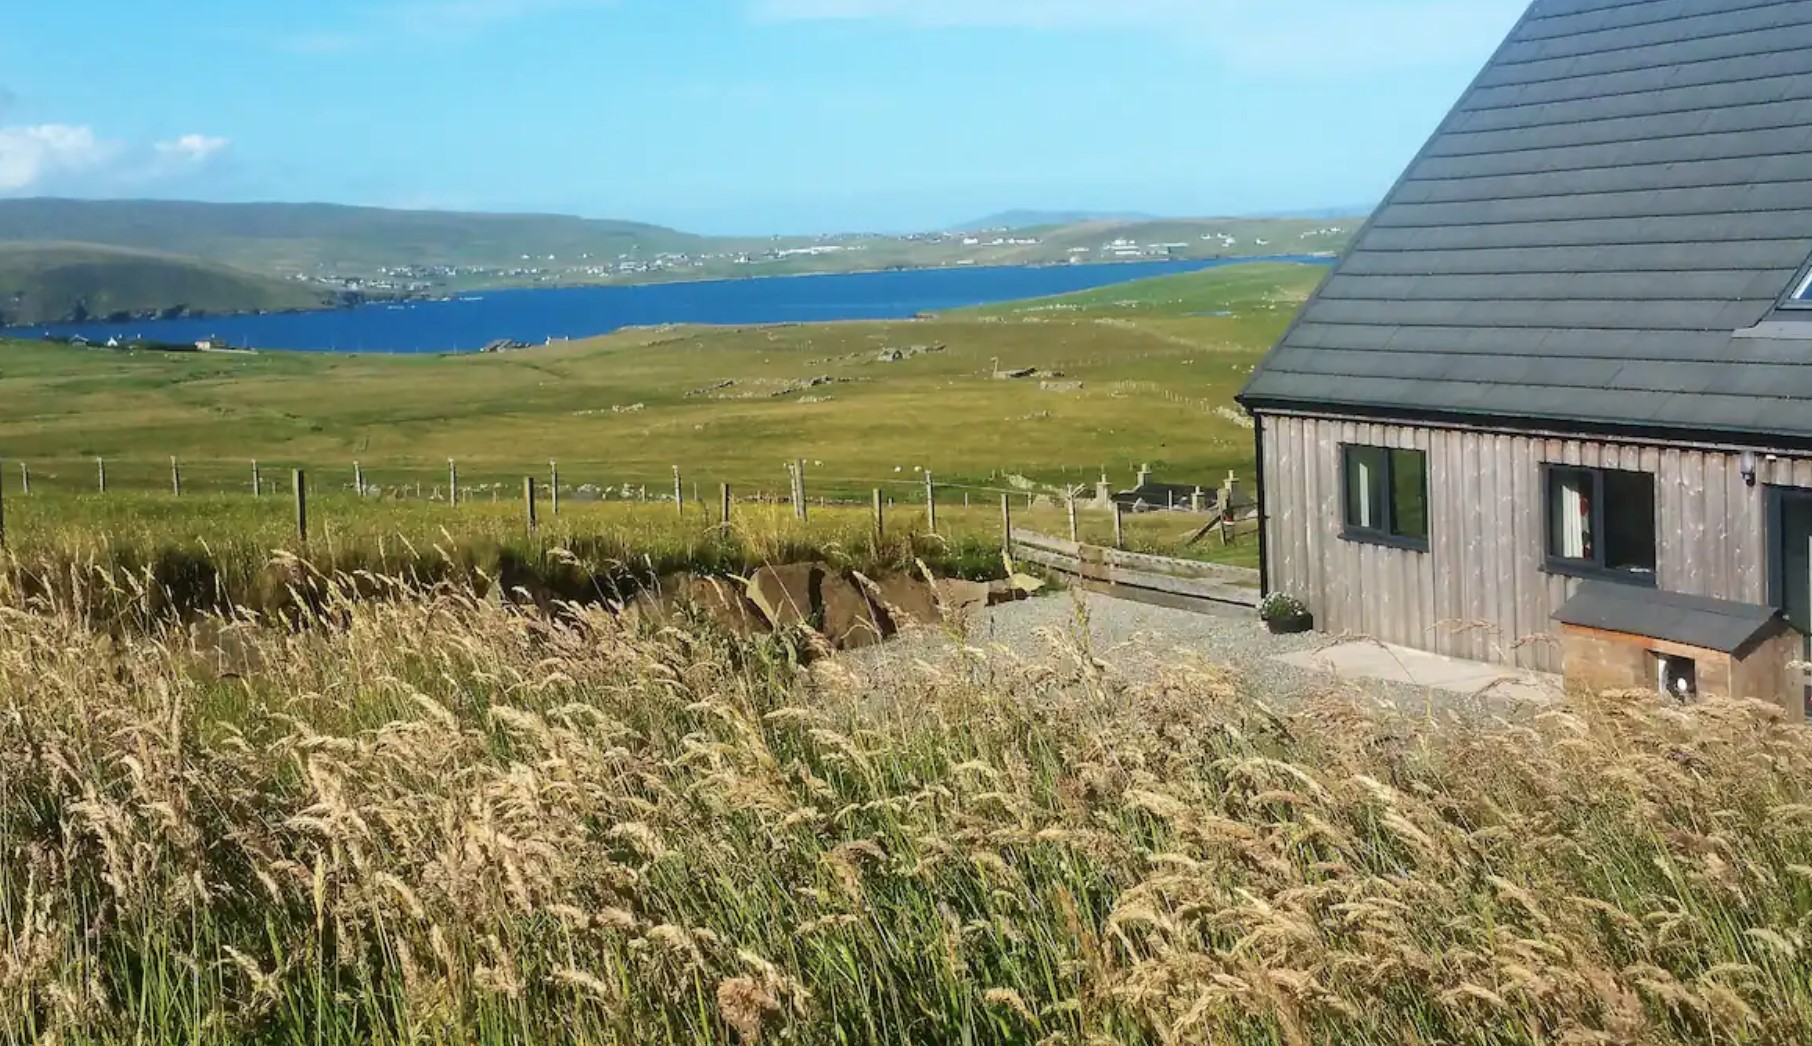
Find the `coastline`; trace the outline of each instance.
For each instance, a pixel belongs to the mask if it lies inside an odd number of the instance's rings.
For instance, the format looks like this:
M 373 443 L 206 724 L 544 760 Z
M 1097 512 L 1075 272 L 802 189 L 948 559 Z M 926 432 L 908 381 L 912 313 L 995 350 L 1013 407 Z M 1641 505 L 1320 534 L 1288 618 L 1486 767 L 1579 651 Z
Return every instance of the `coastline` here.
M 427 303 L 438 304 L 461 295 L 668 286 L 690 286 L 747 283 L 772 280 L 790 280 L 928 272 L 980 272 L 1027 269 L 1097 268 L 1159 264 L 1168 262 L 1233 264 L 1303 263 L 1303 259 L 1328 260 L 1338 256 L 1328 251 L 1297 254 L 1119 259 L 1090 262 L 1078 267 L 1065 262 L 1000 263 L 984 265 L 952 265 L 892 266 L 736 276 L 676 276 L 672 278 L 635 278 L 563 283 L 500 283 L 416 293 L 372 294 L 345 291 L 341 302 L 312 308 L 216 310 L 191 310 L 183 306 L 139 310 L 100 317 L 68 317 L 24 323 L 0 323 L 0 335 L 22 336 L 52 328 L 115 326 L 122 324 L 249 317 L 320 314 L 354 311 L 368 307 Z M 357 300 L 344 300 L 345 295 L 357 294 Z
M 1325 265 L 1335 256 L 1324 253 L 1165 259 L 1133 259 L 1077 265 L 953 265 L 659 280 L 641 279 L 559 286 L 435 289 L 417 295 L 370 298 L 326 308 L 183 313 L 179 318 L 12 326 L 0 330 L 5 338 L 101 344 L 118 338 L 128 347 L 182 347 L 218 338 L 224 345 L 268 351 L 390 355 L 472 355 L 505 341 L 527 347 L 605 336 L 626 329 L 677 325 L 734 326 L 916 318 L 998 301 L 1052 296 L 1159 276 L 1256 264 Z M 764 294 L 751 288 L 770 282 L 840 277 L 869 281 L 891 275 L 906 281 Z M 656 296 L 574 301 L 568 294 L 649 291 Z M 659 295 L 666 287 L 739 288 L 743 290 L 701 290 L 698 295 Z M 491 304 L 472 312 L 461 309 L 460 296 L 481 295 Z M 283 325 L 275 329 L 258 326 L 260 316 Z M 498 322 L 497 313 L 514 314 L 514 322 Z M 1036 274 L 1077 273 L 1068 278 Z M 973 287 L 963 277 L 977 277 Z

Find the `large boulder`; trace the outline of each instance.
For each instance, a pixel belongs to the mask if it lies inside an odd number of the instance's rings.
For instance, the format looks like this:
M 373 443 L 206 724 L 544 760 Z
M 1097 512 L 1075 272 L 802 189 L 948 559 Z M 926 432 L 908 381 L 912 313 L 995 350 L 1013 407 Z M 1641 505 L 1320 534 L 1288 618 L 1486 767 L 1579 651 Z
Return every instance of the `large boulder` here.
M 985 583 L 954 579 L 940 579 L 936 585 L 936 595 L 938 604 L 946 616 L 959 618 L 990 605 L 991 599 L 990 586 Z
M 774 629 L 814 625 L 816 612 L 821 606 L 820 589 L 826 569 L 823 564 L 803 563 L 765 567 L 758 570 L 747 580 L 746 594 Z
M 803 563 L 760 568 L 748 581 L 747 596 L 775 628 L 798 626 L 816 630 L 836 649 L 852 649 L 874 645 L 896 634 L 892 618 L 869 598 L 857 577 L 820 563 Z
M 942 622 L 943 616 L 938 603 L 937 595 L 931 585 L 921 579 L 908 575 L 896 575 L 876 582 L 863 578 L 870 596 L 884 609 L 896 626 L 903 627 L 913 624 L 935 626 Z
M 661 627 L 695 614 L 729 634 L 746 637 L 769 632 L 770 628 L 762 613 L 745 596 L 740 579 L 675 574 L 660 579 L 654 587 L 639 592 L 623 610 L 627 619 Z

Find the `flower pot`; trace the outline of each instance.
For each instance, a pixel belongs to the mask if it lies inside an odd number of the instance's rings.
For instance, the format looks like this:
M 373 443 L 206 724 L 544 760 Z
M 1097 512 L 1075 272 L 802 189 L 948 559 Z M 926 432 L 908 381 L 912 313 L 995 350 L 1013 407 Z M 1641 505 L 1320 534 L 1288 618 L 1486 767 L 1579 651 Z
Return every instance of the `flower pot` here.
M 1313 627 L 1313 616 L 1307 613 L 1288 617 L 1269 620 L 1265 622 L 1267 628 L 1272 634 L 1281 635 L 1298 634 L 1310 631 Z

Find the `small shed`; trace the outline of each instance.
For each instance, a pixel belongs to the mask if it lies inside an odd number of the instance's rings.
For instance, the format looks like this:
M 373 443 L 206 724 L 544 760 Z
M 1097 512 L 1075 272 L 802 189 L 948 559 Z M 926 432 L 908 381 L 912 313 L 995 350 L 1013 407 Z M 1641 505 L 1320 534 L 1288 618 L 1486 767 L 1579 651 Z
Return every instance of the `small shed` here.
M 1804 684 L 1802 675 L 1786 667 L 1798 658 L 1802 640 L 1775 608 L 1668 592 L 1619 583 L 1588 580 L 1553 617 L 1561 626 L 1563 669 L 1567 685 L 1598 691 L 1652 689 L 1685 700 L 1744 698 L 1776 703 L 1797 716 L 1804 712 Z

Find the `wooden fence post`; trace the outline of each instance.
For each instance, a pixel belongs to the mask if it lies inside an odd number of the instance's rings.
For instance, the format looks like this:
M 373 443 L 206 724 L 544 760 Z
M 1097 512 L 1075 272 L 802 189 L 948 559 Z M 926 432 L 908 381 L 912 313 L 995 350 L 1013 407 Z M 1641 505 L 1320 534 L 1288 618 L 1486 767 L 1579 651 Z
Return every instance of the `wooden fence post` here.
M 361 497 L 365 495 L 366 490 L 364 476 L 361 463 L 355 460 L 353 463 L 355 494 Z
M 873 492 L 873 515 L 874 533 L 877 544 L 885 537 L 885 511 L 883 501 L 883 491 L 877 487 Z
M 305 546 L 309 539 L 309 527 L 306 479 L 304 469 L 294 469 L 293 476 L 295 510 L 297 533 L 300 543 Z
M 732 490 L 730 484 L 722 483 L 721 490 L 720 524 L 727 529 L 731 523 L 732 499 Z
M 684 518 L 684 505 L 682 476 L 679 466 L 675 465 L 672 468 L 673 474 L 676 511 L 680 517 Z
M 105 460 L 101 457 L 96 457 L 98 485 L 98 493 L 104 495 L 107 490 L 107 481 Z
M 536 497 L 536 484 L 533 476 L 525 476 L 523 483 L 523 494 L 525 506 L 527 526 L 531 535 L 537 532 L 538 528 Z
M 260 465 L 257 459 L 253 459 L 251 463 L 252 487 L 252 493 L 255 498 L 260 497 L 262 492 Z
M 929 533 L 933 535 L 937 535 L 937 520 L 935 488 L 931 471 L 927 469 L 925 473 L 925 484 L 927 511 L 927 518 Z
M 455 459 L 448 459 L 448 475 L 449 479 L 448 490 L 448 500 L 450 506 L 457 506 L 459 498 L 458 489 L 458 473 Z
M 1012 506 L 1010 494 L 1002 493 L 1001 498 L 1001 516 L 1003 551 L 1006 557 L 1010 560 L 1013 554 Z
M 560 495 L 559 474 L 557 461 L 551 459 L 549 463 L 550 473 L 550 508 L 553 515 L 558 516 L 560 509 Z
M 1118 501 L 1112 502 L 1114 549 L 1123 551 L 1125 547 L 1124 534 L 1124 506 Z
M 795 512 L 796 518 L 802 522 L 807 521 L 809 514 L 807 499 L 805 476 L 805 465 L 803 460 L 799 460 L 792 466 Z
M 1075 499 L 1073 495 L 1066 499 L 1069 535 L 1071 543 L 1079 543 L 1079 527 Z
M 30 477 L 29 469 L 26 463 L 20 462 L 21 478 L 21 491 L 23 496 L 30 496 L 31 492 Z
M 182 492 L 180 471 L 177 457 L 171 456 L 170 461 L 172 492 L 174 496 L 180 496 Z

